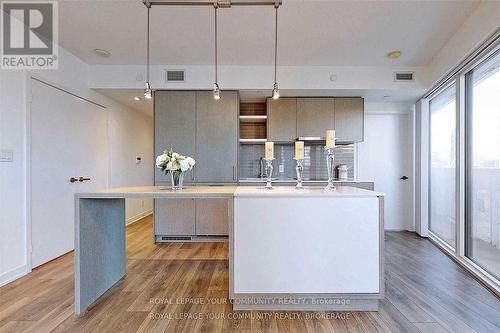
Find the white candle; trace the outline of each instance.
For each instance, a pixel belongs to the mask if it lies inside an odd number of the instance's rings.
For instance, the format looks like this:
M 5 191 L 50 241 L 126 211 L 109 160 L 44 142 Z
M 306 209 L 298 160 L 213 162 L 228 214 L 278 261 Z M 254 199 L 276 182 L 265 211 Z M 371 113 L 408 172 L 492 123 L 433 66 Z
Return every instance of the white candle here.
M 274 159 L 274 142 L 266 142 L 265 145 L 265 158 L 266 160 L 270 160 Z
M 326 133 L 326 147 L 329 148 L 334 148 L 335 146 L 336 140 L 335 135 L 335 131 L 333 130 L 327 130 Z
M 304 159 L 304 142 L 302 141 L 298 141 L 296 142 L 295 143 L 295 159 L 300 160 Z

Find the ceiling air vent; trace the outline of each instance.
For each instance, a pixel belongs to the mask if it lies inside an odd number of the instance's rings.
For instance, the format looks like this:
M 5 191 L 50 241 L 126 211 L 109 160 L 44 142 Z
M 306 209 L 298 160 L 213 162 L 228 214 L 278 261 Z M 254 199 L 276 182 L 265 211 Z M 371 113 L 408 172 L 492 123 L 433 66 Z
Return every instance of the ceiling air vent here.
M 183 70 L 167 70 L 166 73 L 166 81 L 169 82 L 184 82 L 185 80 L 185 71 Z
M 395 72 L 394 75 L 394 81 L 399 82 L 410 82 L 414 81 L 414 72 Z

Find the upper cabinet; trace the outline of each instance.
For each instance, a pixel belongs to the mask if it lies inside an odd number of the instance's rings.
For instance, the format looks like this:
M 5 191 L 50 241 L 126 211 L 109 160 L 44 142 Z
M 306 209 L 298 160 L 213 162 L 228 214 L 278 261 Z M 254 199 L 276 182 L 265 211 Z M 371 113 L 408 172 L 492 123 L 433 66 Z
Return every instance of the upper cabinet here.
M 342 143 L 363 142 L 364 100 L 358 97 L 319 97 L 315 98 L 301 97 L 297 98 L 281 98 L 277 100 L 268 99 L 268 121 L 267 125 L 268 129 L 268 135 L 267 140 L 277 142 L 292 142 L 298 137 L 324 137 L 327 129 L 335 129 L 338 143 Z
M 364 139 L 364 100 L 361 98 L 341 97 L 343 98 L 335 98 L 335 128 L 337 140 L 340 142 L 362 142 Z
M 201 91 L 197 93 L 196 150 L 196 173 L 195 177 L 197 182 L 236 182 L 238 178 L 237 173 L 239 135 L 238 134 L 239 112 L 239 100 L 238 93 L 225 91 L 221 92 L 221 100 L 214 100 L 212 91 Z
M 155 140 L 155 157 L 162 153 L 163 151 L 172 149 L 177 152 L 189 156 L 195 156 L 196 149 L 195 144 L 196 106 L 196 92 L 184 91 L 158 91 L 155 93 L 154 114 Z M 155 183 L 165 181 L 169 181 L 169 177 L 155 167 Z M 185 182 L 191 182 L 195 179 L 193 171 L 189 171 L 185 176 Z
M 220 183 L 237 181 L 238 145 L 239 101 L 238 92 L 221 92 L 221 99 L 217 101 L 213 99 L 212 91 L 156 91 L 155 96 L 155 157 L 163 151 L 172 149 L 181 154 L 194 157 L 197 163 L 193 170 L 186 173 L 184 181 L 188 183 L 193 182 Z M 155 183 L 171 181 L 163 173 L 155 169 Z
M 327 130 L 334 128 L 335 125 L 334 98 L 297 98 L 297 137 L 324 137 Z
M 276 100 L 272 99 L 267 99 L 268 124 L 267 122 L 268 131 L 267 140 L 275 142 L 289 142 L 294 140 L 297 136 L 297 98 L 281 98 Z

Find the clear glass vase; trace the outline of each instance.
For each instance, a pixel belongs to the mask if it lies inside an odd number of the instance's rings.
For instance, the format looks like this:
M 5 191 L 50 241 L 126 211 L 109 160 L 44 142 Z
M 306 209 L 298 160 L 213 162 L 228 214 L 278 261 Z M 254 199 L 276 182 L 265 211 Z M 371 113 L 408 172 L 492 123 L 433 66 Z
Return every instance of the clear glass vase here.
M 181 190 L 183 186 L 183 182 L 184 174 L 185 172 L 178 170 L 179 171 L 174 171 L 170 172 L 171 176 L 171 180 L 172 190 Z

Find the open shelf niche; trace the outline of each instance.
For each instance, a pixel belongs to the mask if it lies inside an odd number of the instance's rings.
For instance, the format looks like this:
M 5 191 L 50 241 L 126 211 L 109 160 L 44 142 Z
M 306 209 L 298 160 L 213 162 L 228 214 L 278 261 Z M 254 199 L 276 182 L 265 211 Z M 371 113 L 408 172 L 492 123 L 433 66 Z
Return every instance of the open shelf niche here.
M 258 144 L 266 142 L 267 134 L 267 110 L 265 102 L 255 102 L 249 103 L 240 103 L 240 143 Z

